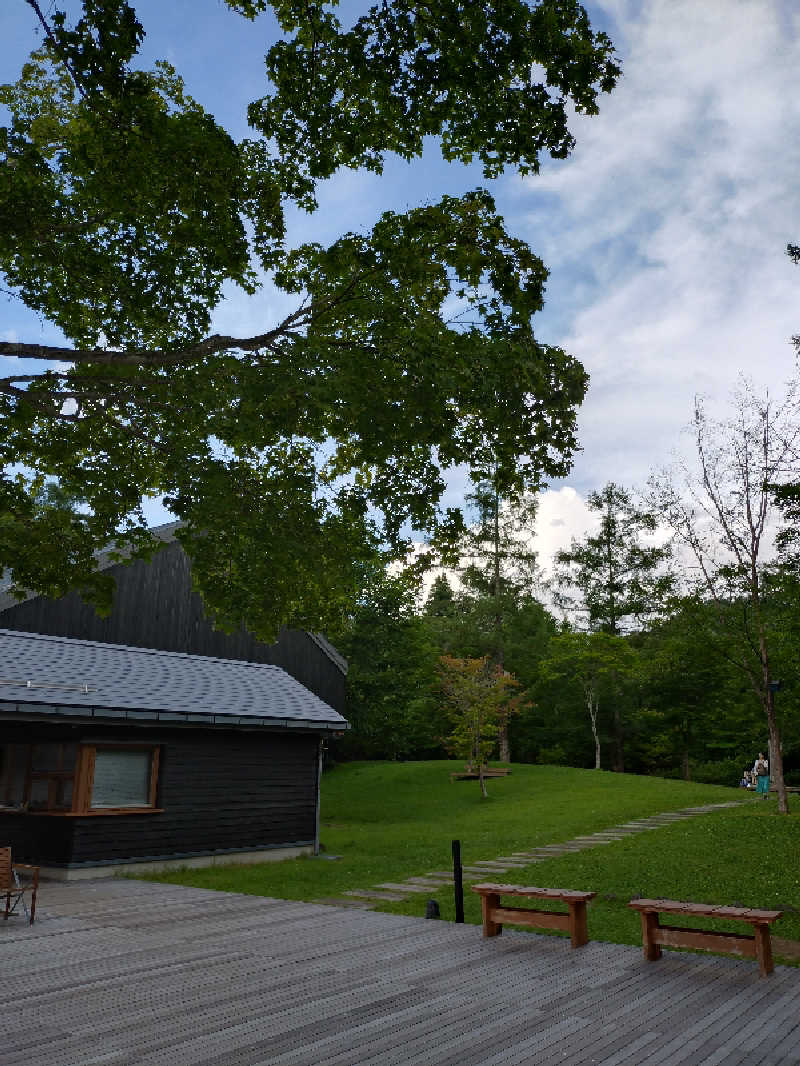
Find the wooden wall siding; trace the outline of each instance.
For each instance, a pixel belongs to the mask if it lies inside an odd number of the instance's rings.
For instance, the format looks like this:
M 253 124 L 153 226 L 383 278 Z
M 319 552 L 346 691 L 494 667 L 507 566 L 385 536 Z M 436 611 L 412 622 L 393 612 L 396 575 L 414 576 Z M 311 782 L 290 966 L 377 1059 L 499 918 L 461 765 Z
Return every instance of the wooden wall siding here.
M 180 854 L 217 850 L 244 849 L 313 841 L 315 828 L 315 798 L 316 738 L 305 735 L 188 732 L 172 734 L 162 740 L 158 801 L 162 814 L 75 818 L 72 859 L 73 863 Z
M 0 628 L 239 660 L 273 664 L 282 668 L 340 713 L 345 713 L 345 678 L 341 671 L 304 631 L 282 630 L 276 643 L 271 645 L 260 642 L 244 629 L 232 635 L 216 631 L 205 615 L 202 600 L 192 587 L 190 563 L 179 543 L 173 541 L 158 551 L 150 562 L 138 561 L 129 565 L 119 564 L 109 568 L 116 581 L 114 605 L 110 615 L 102 619 L 75 591 L 58 600 L 39 597 L 11 606 L 0 612 Z
M 10 814 L 0 811 L 0 842 L 12 848 L 12 854 L 17 861 L 37 863 L 43 862 L 45 858 L 54 864 L 67 865 L 72 860 L 73 818 Z M 79 742 L 82 728 L 73 724 L 49 723 L 35 724 L 2 720 L 0 724 L 0 741 L 12 744 Z
M 25 816 L 0 812 L 0 838 L 5 846 L 11 846 L 14 861 L 42 864 L 46 861 L 52 864 L 62 866 L 68 865 L 72 860 L 73 823 L 75 819 L 59 817 Z
M 154 730 L 116 729 L 82 726 L 81 742 L 98 744 L 123 740 L 157 742 L 161 750 L 158 802 L 164 813 L 75 817 L 0 815 L 0 834 L 29 861 L 60 864 L 162 858 L 219 850 L 245 850 L 315 841 L 317 737 L 305 734 L 227 732 L 219 730 Z M 37 727 L 37 739 L 45 739 L 42 729 Z

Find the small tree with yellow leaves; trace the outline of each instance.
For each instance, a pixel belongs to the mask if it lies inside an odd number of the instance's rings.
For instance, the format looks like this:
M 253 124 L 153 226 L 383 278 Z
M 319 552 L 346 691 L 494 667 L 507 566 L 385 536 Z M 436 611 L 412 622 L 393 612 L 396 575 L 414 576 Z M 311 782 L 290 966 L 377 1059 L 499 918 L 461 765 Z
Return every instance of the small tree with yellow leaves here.
M 450 753 L 466 759 L 470 768 L 477 767 L 482 798 L 487 797 L 484 772 L 489 758 L 496 744 L 501 722 L 507 719 L 509 714 L 519 710 L 519 699 L 514 697 L 513 692 L 519 685 L 513 676 L 489 662 L 488 657 L 473 659 L 459 659 L 444 655 L 440 659 L 440 676 L 442 689 L 447 701 L 452 732 L 444 741 Z

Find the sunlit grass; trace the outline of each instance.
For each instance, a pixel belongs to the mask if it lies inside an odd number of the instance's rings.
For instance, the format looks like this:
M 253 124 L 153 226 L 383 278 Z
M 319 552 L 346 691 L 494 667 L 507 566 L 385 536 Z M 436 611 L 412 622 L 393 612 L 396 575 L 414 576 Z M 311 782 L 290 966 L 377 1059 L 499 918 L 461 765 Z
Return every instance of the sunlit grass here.
M 721 902 L 786 903 L 798 897 L 794 880 L 783 868 L 789 863 L 760 860 L 766 848 L 787 858 L 799 841 L 792 820 L 766 816 L 775 809 L 773 801 L 763 805 L 737 790 L 676 781 L 550 766 L 514 765 L 511 776 L 489 781 L 490 799 L 482 801 L 476 781 L 450 783 L 449 772 L 461 766 L 453 761 L 410 763 L 354 763 L 339 766 L 323 776 L 321 837 L 325 856 L 339 856 L 336 860 L 310 858 L 247 866 L 212 867 L 159 874 L 157 880 L 291 899 L 313 900 L 451 867 L 451 840 L 460 838 L 464 863 L 562 841 L 655 813 L 712 802 L 745 799 L 744 809 L 683 822 L 582 853 L 550 860 L 504 876 L 504 880 L 591 889 L 600 893 L 592 912 L 593 935 L 635 942 L 638 917 L 623 906 L 638 891 Z M 420 895 L 404 904 L 386 908 L 422 915 L 427 897 Z M 452 890 L 434 892 L 445 916 L 452 915 Z M 478 900 L 467 891 L 468 920 L 478 920 Z

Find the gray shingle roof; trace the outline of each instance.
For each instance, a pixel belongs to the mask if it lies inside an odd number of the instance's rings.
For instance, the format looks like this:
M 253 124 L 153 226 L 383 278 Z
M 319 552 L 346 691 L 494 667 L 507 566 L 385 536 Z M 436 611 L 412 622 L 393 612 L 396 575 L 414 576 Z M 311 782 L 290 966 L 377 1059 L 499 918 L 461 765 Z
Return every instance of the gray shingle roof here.
M 348 729 L 345 719 L 281 668 L 269 665 L 80 640 L 0 629 L 0 709 L 7 714 L 15 703 L 19 712 L 36 710 L 60 714 L 90 714 L 94 717 L 192 721 L 197 724 L 240 725 L 260 724 L 329 729 Z

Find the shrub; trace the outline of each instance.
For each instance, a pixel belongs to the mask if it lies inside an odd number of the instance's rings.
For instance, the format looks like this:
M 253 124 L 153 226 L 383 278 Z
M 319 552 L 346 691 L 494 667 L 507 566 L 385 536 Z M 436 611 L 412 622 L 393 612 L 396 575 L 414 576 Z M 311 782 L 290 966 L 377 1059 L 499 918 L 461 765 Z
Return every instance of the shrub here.
M 568 760 L 564 748 L 560 745 L 556 745 L 549 747 L 544 747 L 539 750 L 537 761 L 539 764 L 550 765 L 566 765 Z
M 692 780 L 702 783 L 735 786 L 739 784 L 744 769 L 752 765 L 752 760 L 736 758 L 729 758 L 722 760 L 690 764 L 690 772 Z

